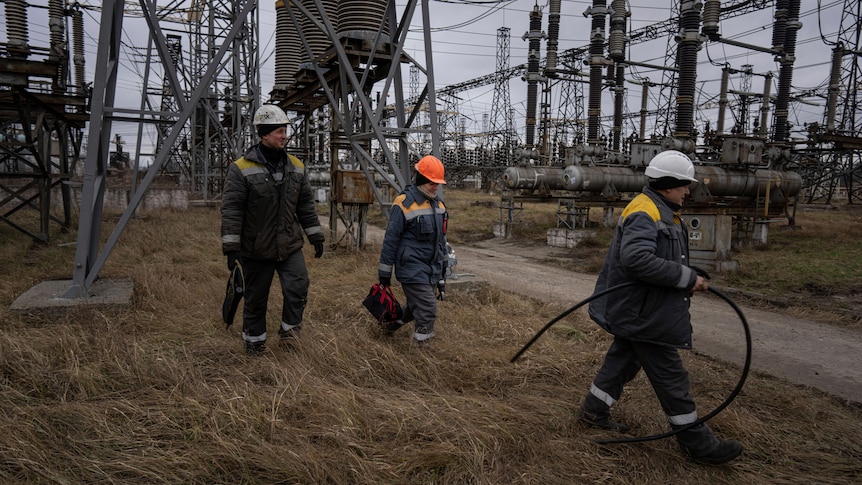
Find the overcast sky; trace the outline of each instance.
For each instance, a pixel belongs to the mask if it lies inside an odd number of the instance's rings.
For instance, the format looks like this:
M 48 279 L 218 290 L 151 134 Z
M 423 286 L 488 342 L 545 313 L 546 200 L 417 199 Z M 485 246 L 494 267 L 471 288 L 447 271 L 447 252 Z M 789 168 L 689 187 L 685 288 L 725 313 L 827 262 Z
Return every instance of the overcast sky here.
M 431 0 L 430 5 L 435 82 L 438 89 L 491 73 L 496 69 L 497 30 L 502 27 L 510 28 L 510 66 L 527 63 L 528 41 L 521 38 L 529 30 L 529 13 L 537 4 L 542 10 L 542 31 L 548 32 L 548 0 L 522 0 L 494 2 L 486 1 Z M 836 40 L 845 0 L 803 1 L 792 91 L 823 90 L 827 83 L 832 45 Z M 725 65 L 738 69 L 750 64 L 755 74 L 774 73 L 772 93 L 777 92 L 778 64 L 771 55 L 728 45 L 710 42 L 698 53 L 698 105 L 715 99 L 719 90 L 720 66 Z M 719 29 L 723 37 L 754 45 L 770 46 L 774 11 L 771 7 L 722 22 Z M 559 51 L 588 46 L 591 18 L 582 14 L 592 5 L 592 1 L 562 0 Z M 274 75 L 274 58 L 275 0 L 266 0 L 259 3 L 262 94 L 271 92 Z M 672 0 L 630 0 L 627 4 L 630 11 L 629 29 L 634 30 L 666 20 L 672 15 Z M 490 112 L 494 85 L 488 85 L 461 93 L 460 112 L 473 124 L 467 131 L 480 131 L 482 117 Z M 132 56 L 123 58 L 118 85 L 118 99 L 128 99 L 136 108 L 140 98 L 143 68 L 131 61 Z M 656 40 L 632 44 L 628 50 L 629 59 L 645 63 L 664 64 L 669 39 L 663 36 Z M 99 11 L 89 10 L 85 12 L 87 67 L 93 68 L 97 49 Z M 820 106 L 798 103 L 792 105 L 790 121 L 796 124 L 822 120 L 823 99 L 809 98 Z M 511 100 L 518 128 L 523 129 L 523 116 L 526 111 L 526 82 L 514 77 L 510 83 Z M 405 49 L 414 58 L 423 62 L 425 58 L 421 24 L 421 10 L 418 6 Z M 142 19 L 126 19 L 124 25 L 124 44 L 145 47 L 146 30 L 141 31 Z M 47 37 L 48 30 L 42 9 L 31 9 L 31 38 Z M 631 67 L 626 78 L 661 81 L 662 75 L 660 71 Z M 629 111 L 640 109 L 640 88 L 630 83 L 628 87 Z M 751 80 L 751 89 L 759 93 L 763 88 L 763 78 L 755 75 Z M 731 89 L 740 89 L 744 78 L 739 74 L 731 79 Z M 612 114 L 612 106 L 603 100 L 603 115 Z M 134 129 L 122 133 L 130 144 Z M 406 2 L 398 0 L 396 4 L 400 15 Z M 543 41 L 540 52 L 545 56 L 547 44 Z M 130 0 L 125 3 L 138 8 L 138 2 Z M 5 25 L 5 13 L 0 11 L 0 21 Z M 87 80 L 92 80 L 93 73 L 88 71 Z M 91 0 L 89 4 L 100 5 L 99 1 Z M 659 103 L 655 96 L 649 103 Z M 48 3 L 34 0 L 30 4 Z

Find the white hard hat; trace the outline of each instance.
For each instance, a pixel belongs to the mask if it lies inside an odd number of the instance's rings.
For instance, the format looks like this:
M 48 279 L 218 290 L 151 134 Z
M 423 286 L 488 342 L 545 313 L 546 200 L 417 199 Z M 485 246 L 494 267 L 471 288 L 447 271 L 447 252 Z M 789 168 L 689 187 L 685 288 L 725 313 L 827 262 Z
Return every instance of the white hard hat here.
M 645 170 L 645 175 L 650 178 L 657 179 L 664 177 L 671 177 L 680 180 L 694 182 L 698 181 L 694 178 L 695 170 L 694 165 L 689 157 L 683 153 L 675 150 L 668 150 L 659 153 L 651 160 Z
M 256 128 L 260 125 L 287 125 L 289 121 L 284 111 L 276 105 L 266 104 L 257 109 L 253 118 L 253 124 Z

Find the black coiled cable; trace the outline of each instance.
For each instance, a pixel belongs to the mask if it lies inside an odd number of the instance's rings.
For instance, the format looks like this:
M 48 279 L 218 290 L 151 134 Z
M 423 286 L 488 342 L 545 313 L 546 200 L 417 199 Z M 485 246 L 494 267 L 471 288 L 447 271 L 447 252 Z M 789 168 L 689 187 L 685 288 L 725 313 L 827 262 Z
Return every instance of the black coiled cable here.
M 651 441 L 670 437 L 704 423 L 718 414 L 728 406 L 736 397 L 743 387 L 749 373 L 752 350 L 752 341 L 748 322 L 740 308 L 729 297 L 709 286 L 708 291 L 719 297 L 731 306 L 740 318 L 745 334 L 746 348 L 745 361 L 739 381 L 733 390 L 723 402 L 712 411 L 694 422 L 668 432 L 641 437 L 595 440 L 600 444 L 629 443 Z M 598 292 L 583 300 L 551 320 L 526 344 L 511 358 L 510 362 L 514 363 L 538 338 L 554 324 L 582 306 L 602 296 L 636 284 L 638 282 L 627 282 Z M 705 274 L 698 270 L 698 273 Z

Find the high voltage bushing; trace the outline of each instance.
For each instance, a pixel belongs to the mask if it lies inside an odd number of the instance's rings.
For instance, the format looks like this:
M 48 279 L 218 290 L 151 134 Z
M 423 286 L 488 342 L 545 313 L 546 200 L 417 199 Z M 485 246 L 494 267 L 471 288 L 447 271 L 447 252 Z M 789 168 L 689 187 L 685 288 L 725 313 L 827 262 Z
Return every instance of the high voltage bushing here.
M 8 38 L 7 49 L 12 57 L 21 58 L 26 58 L 30 52 L 28 30 L 27 3 L 23 0 L 6 0 L 5 7 L 7 39 Z
M 608 45 L 608 52 L 611 59 L 620 60 L 624 59 L 624 54 L 626 38 L 626 19 L 630 14 L 625 8 L 626 0 L 613 0 L 611 6 L 612 14 L 610 20 L 610 33 Z

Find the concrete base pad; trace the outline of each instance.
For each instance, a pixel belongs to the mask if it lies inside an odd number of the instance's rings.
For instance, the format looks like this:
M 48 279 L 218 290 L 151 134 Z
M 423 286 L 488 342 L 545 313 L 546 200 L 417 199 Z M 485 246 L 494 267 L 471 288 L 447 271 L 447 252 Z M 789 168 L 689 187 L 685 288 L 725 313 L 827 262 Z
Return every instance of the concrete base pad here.
M 450 295 L 461 294 L 478 294 L 489 291 L 490 286 L 489 282 L 472 274 L 464 273 L 453 273 L 446 281 L 446 293 Z
M 64 298 L 65 293 L 73 286 L 73 280 L 59 280 L 45 281 L 33 287 L 20 296 L 10 305 L 9 310 L 19 314 L 40 314 L 54 316 L 65 314 L 74 309 L 79 309 L 83 307 L 105 310 L 110 309 L 114 310 L 126 308 L 130 305 L 133 288 L 133 282 L 128 279 L 100 279 L 93 283 L 89 289 L 88 296 L 83 298 Z

